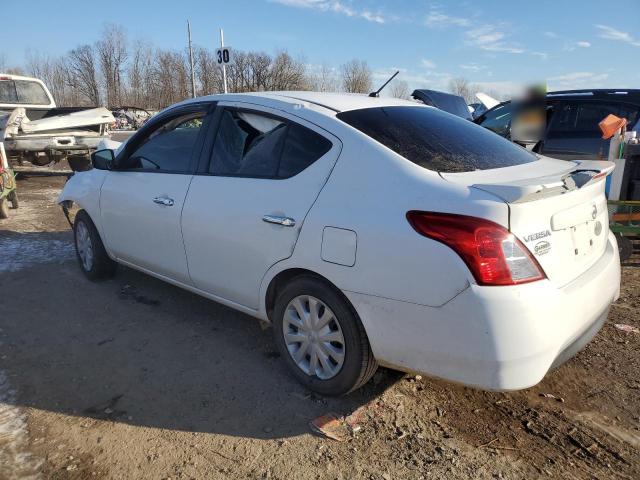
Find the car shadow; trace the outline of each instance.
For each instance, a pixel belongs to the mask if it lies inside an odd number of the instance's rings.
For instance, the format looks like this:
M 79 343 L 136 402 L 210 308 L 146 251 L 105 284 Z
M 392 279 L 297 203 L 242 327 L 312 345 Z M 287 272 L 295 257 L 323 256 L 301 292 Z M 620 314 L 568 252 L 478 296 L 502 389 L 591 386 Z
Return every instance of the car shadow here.
M 0 273 L 1 298 L 0 337 L 3 352 L 0 368 L 8 373 L 19 405 L 74 416 L 122 422 L 136 426 L 257 438 L 270 438 L 294 436 L 309 431 L 308 422 L 317 416 L 332 412 L 346 414 L 375 398 L 400 378 L 401 374 L 383 369 L 364 387 L 342 398 L 321 397 L 306 390 L 289 374 L 272 341 L 272 328 L 265 328 L 253 318 L 128 268 L 120 267 L 114 279 L 96 283 L 90 282 L 83 275 L 70 254 L 72 238 L 70 232 L 44 233 L 17 233 L 0 231 L 0 244 L 28 246 L 22 260 Z

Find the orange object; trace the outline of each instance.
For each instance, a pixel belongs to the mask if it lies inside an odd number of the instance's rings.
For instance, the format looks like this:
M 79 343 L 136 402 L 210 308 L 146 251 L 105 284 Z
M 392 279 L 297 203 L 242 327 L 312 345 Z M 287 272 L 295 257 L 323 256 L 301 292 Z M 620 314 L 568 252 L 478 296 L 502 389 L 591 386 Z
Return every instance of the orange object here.
M 602 138 L 605 139 L 609 139 L 612 137 L 621 129 L 627 124 L 627 119 L 618 117 L 612 114 L 608 114 L 599 124 L 599 127 L 603 135 Z
M 330 414 L 323 415 L 310 422 L 309 425 L 312 431 L 318 434 L 337 441 L 342 442 L 346 441 L 349 437 L 349 432 L 347 426 L 341 417 L 333 413 L 328 413 Z

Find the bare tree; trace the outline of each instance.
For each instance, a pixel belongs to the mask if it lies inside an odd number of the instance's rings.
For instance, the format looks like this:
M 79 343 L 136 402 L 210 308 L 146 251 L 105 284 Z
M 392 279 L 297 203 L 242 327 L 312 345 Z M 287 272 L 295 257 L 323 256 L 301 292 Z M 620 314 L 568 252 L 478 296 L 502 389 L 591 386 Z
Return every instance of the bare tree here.
M 410 99 L 409 87 L 407 81 L 394 79 L 390 86 L 390 93 L 392 97 L 403 99 Z
M 100 105 L 100 90 L 98 80 L 95 55 L 91 45 L 84 45 L 70 51 L 68 55 L 68 63 L 69 71 L 68 82 L 69 86 L 77 90 L 86 100 L 90 104 L 96 106 Z
M 156 51 L 154 62 L 152 69 L 152 79 L 150 89 L 150 107 L 155 108 L 162 108 L 182 100 L 190 97 L 190 76 L 187 55 L 183 52 L 177 52 L 165 50 Z
M 449 85 L 449 91 L 454 94 L 458 95 L 464 98 L 467 103 L 473 103 L 475 100 L 475 95 L 478 90 L 477 86 L 472 84 L 465 78 L 460 77 L 450 80 Z
M 119 26 L 111 24 L 104 27 L 102 38 L 97 42 L 95 47 L 100 66 L 106 94 L 106 102 L 108 106 L 118 106 L 121 102 L 122 98 L 124 66 L 128 57 L 126 36 L 124 30 Z
M 344 91 L 351 93 L 367 93 L 371 91 L 372 81 L 372 72 L 368 65 L 365 61 L 355 59 L 341 66 L 342 80 Z
M 197 83 L 197 95 L 207 95 L 220 92 L 222 88 L 221 70 L 217 64 L 214 53 L 204 48 L 196 48 L 194 55 L 195 57 L 195 67 Z
M 151 99 L 151 93 L 153 90 L 153 57 L 154 53 L 151 47 L 144 42 L 140 41 L 134 43 L 131 51 L 131 55 L 127 71 L 127 77 L 128 83 L 125 98 L 128 105 L 139 107 L 149 107 L 154 103 Z
M 309 83 L 312 90 L 323 92 L 335 92 L 339 90 L 340 83 L 337 75 L 335 69 L 326 64 L 323 64 L 318 71 L 311 74 L 309 79 Z
M 0 72 L 4 72 L 4 71 L 6 67 L 6 55 L 2 53 L 0 53 Z
M 285 50 L 277 54 L 273 60 L 270 72 L 270 80 L 268 83 L 268 90 L 306 90 L 309 88 L 306 76 L 306 69 L 304 61 L 300 59 L 297 60 L 292 57 Z

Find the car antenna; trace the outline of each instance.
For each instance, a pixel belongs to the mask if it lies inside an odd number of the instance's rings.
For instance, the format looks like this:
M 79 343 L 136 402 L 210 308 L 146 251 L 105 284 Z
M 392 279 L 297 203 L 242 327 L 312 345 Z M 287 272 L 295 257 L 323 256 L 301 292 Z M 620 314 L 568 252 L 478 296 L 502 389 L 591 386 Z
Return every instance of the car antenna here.
M 368 97 L 379 97 L 380 92 L 401 72 L 397 70 L 377 91 L 369 93 Z

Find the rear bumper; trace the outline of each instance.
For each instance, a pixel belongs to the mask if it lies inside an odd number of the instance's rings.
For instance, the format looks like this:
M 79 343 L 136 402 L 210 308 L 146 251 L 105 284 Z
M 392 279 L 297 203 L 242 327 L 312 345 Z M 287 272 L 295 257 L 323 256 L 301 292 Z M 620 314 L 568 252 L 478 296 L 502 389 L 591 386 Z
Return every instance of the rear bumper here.
M 484 287 L 472 285 L 441 307 L 431 307 L 350 292 L 345 292 L 359 313 L 368 335 L 374 354 L 381 364 L 402 370 L 416 371 L 472 386 L 494 390 L 515 390 L 529 387 L 538 383 L 552 366 L 557 366 L 572 356 L 592 339 L 605 322 L 611 303 L 618 298 L 620 287 L 620 265 L 615 237 L 610 232 L 604 255 L 586 272 L 563 288 L 556 288 L 547 280 L 513 287 Z
M 88 136 L 66 135 L 62 134 L 53 136 L 29 138 L 29 137 L 9 139 L 5 139 L 5 148 L 11 152 L 43 152 L 53 150 L 65 151 L 72 150 L 92 150 L 96 148 L 99 142 L 110 137 L 97 134 L 94 136 Z

